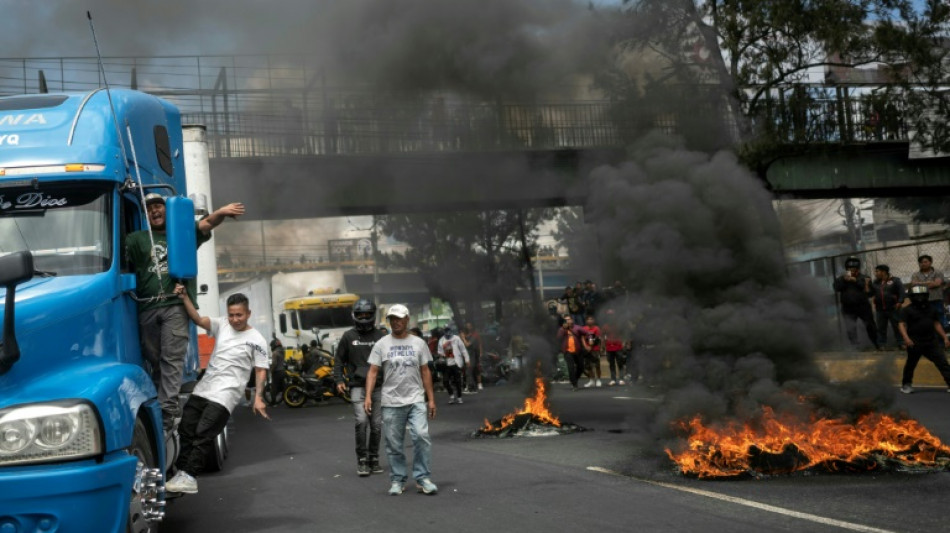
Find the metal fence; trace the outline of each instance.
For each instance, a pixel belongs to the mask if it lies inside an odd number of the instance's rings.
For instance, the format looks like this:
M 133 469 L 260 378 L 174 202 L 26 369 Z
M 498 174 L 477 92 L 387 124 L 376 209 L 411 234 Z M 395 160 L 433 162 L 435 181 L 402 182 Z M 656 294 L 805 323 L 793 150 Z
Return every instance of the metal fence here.
M 824 310 L 829 319 L 840 321 L 840 308 L 837 304 L 837 297 L 833 289 L 834 278 L 844 273 L 844 261 L 850 257 L 857 257 L 861 262 L 861 272 L 873 278 L 874 268 L 879 265 L 887 265 L 892 276 L 896 277 L 906 284 L 914 273 L 919 271 L 918 258 L 922 255 L 930 255 L 933 259 L 933 268 L 947 275 L 950 274 L 950 239 L 939 239 L 885 247 L 833 255 L 787 264 L 789 274 L 809 276 L 817 281 L 822 291 L 822 301 L 825 302 Z
M 769 92 L 757 112 L 753 114 L 762 129 L 781 142 L 795 144 L 834 143 L 861 143 L 906 141 L 909 135 L 903 99 L 895 94 L 877 94 L 869 87 L 839 87 L 798 85 Z
M 385 94 L 366 85 L 336 83 L 304 55 L 246 55 L 234 56 L 103 57 L 103 76 L 96 58 L 0 58 L 0 96 L 38 92 L 43 84 L 49 91 L 81 91 L 102 87 L 105 78 L 111 87 L 135 88 L 168 99 L 182 110 L 184 122 L 207 125 L 213 157 L 390 153 L 479 150 L 524 150 L 620 146 L 623 142 L 607 101 L 485 101 L 447 91 L 423 95 Z
M 308 55 L 218 55 L 204 56 L 104 57 L 102 72 L 95 57 L 30 58 L 0 58 L 0 96 L 40 92 L 42 86 L 51 91 L 85 91 L 104 86 L 135 88 L 167 99 L 180 108 L 186 121 L 208 126 L 212 157 L 267 156 L 293 154 L 324 155 L 479 150 L 517 150 L 610 147 L 622 146 L 648 129 L 688 135 L 699 126 L 696 118 L 722 115 L 726 134 L 739 138 L 728 103 L 704 94 L 695 87 L 668 88 L 670 94 L 682 93 L 676 101 L 699 101 L 707 103 L 689 111 L 663 110 L 642 102 L 625 105 L 604 100 L 512 101 L 486 101 L 448 91 L 433 91 L 426 95 L 384 94 L 366 84 L 342 83 L 316 65 Z M 907 140 L 902 102 L 872 93 L 871 88 L 846 88 L 801 85 L 770 91 L 751 115 L 760 128 L 784 143 L 838 143 Z M 556 94 L 585 94 L 581 87 L 557 87 Z

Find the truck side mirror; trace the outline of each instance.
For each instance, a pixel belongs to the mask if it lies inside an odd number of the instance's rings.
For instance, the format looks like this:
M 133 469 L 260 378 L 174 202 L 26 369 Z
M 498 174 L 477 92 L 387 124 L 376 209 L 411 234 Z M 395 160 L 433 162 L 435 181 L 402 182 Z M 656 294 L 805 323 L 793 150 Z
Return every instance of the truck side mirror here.
M 26 281 L 32 279 L 34 270 L 32 253 L 28 251 L 21 251 L 0 257 L 0 284 L 6 287 L 3 328 L 2 345 L 0 345 L 0 375 L 4 374 L 20 359 L 20 351 L 16 340 L 14 327 L 15 291 L 16 285 Z
M 197 242 L 194 213 L 194 205 L 191 199 L 183 197 L 171 197 L 166 200 L 166 223 L 169 277 L 176 280 L 193 279 L 197 276 Z

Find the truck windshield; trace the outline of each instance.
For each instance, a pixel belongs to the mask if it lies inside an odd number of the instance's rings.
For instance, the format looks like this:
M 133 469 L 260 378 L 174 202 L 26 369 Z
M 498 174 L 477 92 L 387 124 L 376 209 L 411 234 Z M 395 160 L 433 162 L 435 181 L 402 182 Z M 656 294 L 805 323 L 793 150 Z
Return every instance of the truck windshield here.
M 353 326 L 352 311 L 352 307 L 342 307 L 338 308 L 304 309 L 298 310 L 301 324 L 301 329 L 308 330 L 313 328 L 326 329 L 348 327 Z
M 103 272 L 109 268 L 112 260 L 111 231 L 109 212 L 111 188 L 104 186 L 91 186 L 87 183 L 82 185 L 30 185 L 0 188 L 0 255 L 27 250 L 32 251 L 35 268 L 40 275 L 76 275 Z

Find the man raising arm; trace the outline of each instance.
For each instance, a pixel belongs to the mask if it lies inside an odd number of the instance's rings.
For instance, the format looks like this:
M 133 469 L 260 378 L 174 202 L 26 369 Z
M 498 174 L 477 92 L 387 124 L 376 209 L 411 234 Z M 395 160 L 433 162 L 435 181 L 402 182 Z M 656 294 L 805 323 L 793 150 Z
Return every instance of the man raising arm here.
M 251 315 L 247 297 L 237 292 L 227 299 L 227 317 L 214 319 L 200 316 L 187 294 L 183 285 L 177 284 L 175 291 L 183 301 L 188 317 L 215 338 L 215 346 L 206 370 L 184 406 L 179 430 L 181 449 L 176 465 L 178 473 L 165 484 L 167 492 L 197 493 L 197 482 L 195 477 L 205 469 L 204 460 L 213 448 L 215 438 L 225 427 L 232 411 L 239 404 L 252 369 L 255 373 L 257 387 L 252 411 L 269 420 L 263 396 L 263 384 L 270 361 L 266 339 L 247 323 Z

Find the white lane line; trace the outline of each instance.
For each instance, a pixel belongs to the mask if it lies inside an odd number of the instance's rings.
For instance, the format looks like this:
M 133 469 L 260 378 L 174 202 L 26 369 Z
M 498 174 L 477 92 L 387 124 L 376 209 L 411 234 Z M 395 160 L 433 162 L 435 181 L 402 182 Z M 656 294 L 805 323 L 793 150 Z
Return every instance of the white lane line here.
M 704 490 L 676 485 L 669 483 L 640 478 L 619 473 L 605 468 L 590 465 L 587 470 L 625 478 L 661 487 L 720 500 L 761 510 L 849 530 L 867 533 L 897 533 L 892 531 L 829 518 L 757 502 Z
M 661 400 L 658 398 L 641 397 L 621 396 L 613 396 L 612 399 L 623 400 L 633 400 L 651 402 L 658 402 Z

